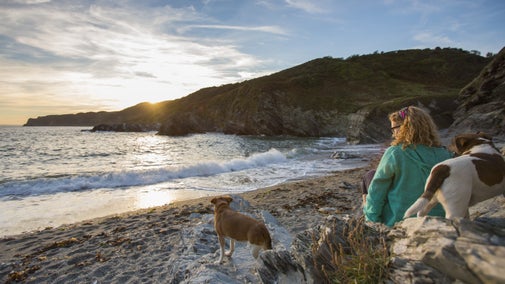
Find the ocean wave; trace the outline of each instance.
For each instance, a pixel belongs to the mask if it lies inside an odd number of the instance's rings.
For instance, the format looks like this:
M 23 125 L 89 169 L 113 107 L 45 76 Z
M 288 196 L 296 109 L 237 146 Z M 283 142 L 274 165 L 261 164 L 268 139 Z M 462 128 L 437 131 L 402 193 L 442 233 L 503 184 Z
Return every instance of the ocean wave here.
M 211 176 L 229 172 L 239 171 L 248 169 L 268 166 L 273 164 L 284 163 L 289 159 L 285 155 L 276 149 L 272 149 L 267 152 L 254 154 L 246 158 L 240 159 L 234 159 L 227 161 L 205 161 L 185 166 L 175 167 L 168 167 L 152 169 L 134 170 L 111 172 L 102 174 L 69 176 L 47 177 L 23 181 L 13 181 L 0 184 L 0 197 L 18 198 L 23 196 L 52 194 L 62 192 L 71 192 L 89 190 L 104 188 L 118 188 L 134 186 L 150 185 L 177 179 Z

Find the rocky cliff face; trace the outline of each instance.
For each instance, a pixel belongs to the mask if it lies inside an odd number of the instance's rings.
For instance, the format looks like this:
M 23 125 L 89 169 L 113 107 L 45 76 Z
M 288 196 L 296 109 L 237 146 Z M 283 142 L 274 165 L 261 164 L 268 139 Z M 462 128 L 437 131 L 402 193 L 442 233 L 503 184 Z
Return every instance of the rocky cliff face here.
M 454 97 L 440 96 L 428 96 L 401 100 L 401 102 L 390 103 L 386 102 L 377 106 L 366 106 L 354 112 L 331 109 L 307 109 L 291 103 L 289 94 L 275 92 L 271 94 L 265 93 L 259 95 L 256 100 L 248 101 L 237 104 L 225 104 L 213 109 L 210 105 L 205 114 L 192 112 L 177 113 L 166 119 L 160 129 L 159 134 L 164 135 L 183 135 L 194 133 L 214 131 L 228 134 L 247 135 L 288 135 L 305 137 L 332 136 L 347 137 L 348 142 L 352 144 L 367 143 L 382 143 L 390 138 L 390 131 L 387 116 L 389 112 L 408 105 L 414 105 L 422 107 L 429 111 L 440 128 L 446 128 L 453 122 L 452 113 L 457 107 Z
M 472 82 L 462 89 L 458 97 L 458 107 L 454 114 L 454 122 L 449 129 L 449 134 L 454 134 L 464 132 L 469 132 L 482 131 L 490 134 L 499 140 L 505 141 L 505 48 L 503 48 L 495 57 Z
M 289 102 L 289 96 L 281 92 L 259 93 L 256 100 L 249 100 L 238 103 L 234 101 L 224 102 L 217 106 L 208 106 L 204 114 L 190 111 L 175 114 L 166 119 L 160 129 L 159 134 L 164 135 L 185 135 L 191 133 L 215 131 L 228 134 L 249 135 L 281 135 L 306 136 L 333 136 L 346 131 L 348 119 L 346 113 L 341 113 L 336 110 L 323 110 L 305 109 Z

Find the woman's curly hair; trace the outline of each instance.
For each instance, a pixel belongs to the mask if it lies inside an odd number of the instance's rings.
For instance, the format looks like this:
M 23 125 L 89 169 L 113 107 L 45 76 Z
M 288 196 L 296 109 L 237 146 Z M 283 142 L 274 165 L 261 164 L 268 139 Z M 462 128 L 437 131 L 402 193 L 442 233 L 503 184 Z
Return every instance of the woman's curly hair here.
M 437 127 L 430 115 L 422 109 L 414 106 L 410 106 L 389 114 L 389 120 L 400 126 L 391 144 L 393 146 L 401 144 L 403 149 L 410 145 L 422 144 L 427 146 L 440 147 L 441 143 Z

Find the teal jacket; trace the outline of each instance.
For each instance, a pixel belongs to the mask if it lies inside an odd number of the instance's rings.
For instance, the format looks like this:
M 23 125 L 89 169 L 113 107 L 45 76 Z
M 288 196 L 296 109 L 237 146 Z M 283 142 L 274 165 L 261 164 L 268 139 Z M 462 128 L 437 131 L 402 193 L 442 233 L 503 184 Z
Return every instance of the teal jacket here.
M 391 227 L 397 222 L 402 220 L 405 212 L 423 193 L 426 180 L 433 166 L 438 163 L 452 157 L 451 153 L 443 147 L 430 147 L 423 145 L 410 145 L 406 149 L 402 149 L 402 145 L 388 147 L 380 161 L 373 179 L 368 189 L 368 194 L 366 200 L 366 204 L 363 209 L 366 220 L 374 222 L 380 222 Z M 429 215 L 436 216 L 446 216 L 443 208 L 439 204 L 430 211 Z

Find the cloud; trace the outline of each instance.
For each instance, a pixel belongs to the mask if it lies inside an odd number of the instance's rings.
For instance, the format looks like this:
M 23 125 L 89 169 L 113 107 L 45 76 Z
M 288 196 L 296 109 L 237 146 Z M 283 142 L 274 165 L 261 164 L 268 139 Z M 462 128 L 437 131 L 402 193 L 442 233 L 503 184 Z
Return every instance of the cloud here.
M 220 0 L 189 0 L 185 1 L 153 0 L 144 1 L 126 0 L 0 0 L 0 113 L 4 117 L 3 103 L 7 97 L 11 106 L 18 104 L 21 110 L 30 102 L 43 103 L 32 99 L 38 97 L 58 107 L 67 104 L 92 105 L 91 109 L 117 110 L 144 101 L 161 101 L 185 96 L 201 88 L 252 79 L 325 55 L 340 56 L 383 50 L 393 50 L 412 47 L 457 46 L 462 48 L 496 52 L 501 48 L 499 39 L 503 38 L 503 29 L 496 28 L 503 13 L 503 2 L 458 1 L 382 0 L 357 4 L 352 1 L 314 0 L 266 0 L 244 1 Z
M 322 8 L 316 5 L 314 0 L 285 0 L 286 3 L 291 7 L 302 10 L 307 13 L 312 14 L 316 14 L 325 13 L 325 9 Z
M 28 5 L 35 4 L 39 4 L 51 2 L 51 0 L 4 0 L 6 4 L 7 3 L 24 4 Z
M 182 26 L 180 22 L 198 18 L 192 9 L 175 9 L 168 7 L 160 9 L 145 10 L 138 16 L 134 8 L 124 7 L 112 7 L 93 5 L 84 10 L 80 7 L 74 10 L 55 6 L 35 7 L 20 9 L 8 9 L 0 14 L 7 21 L 0 28 L 0 33 L 11 39 L 17 44 L 33 50 L 33 54 L 37 53 L 59 58 L 67 63 L 67 67 L 74 65 L 82 71 L 101 76 L 128 76 L 128 74 L 151 74 L 151 77 L 164 77 L 161 73 L 173 68 L 177 65 L 190 65 L 204 61 L 211 61 L 214 56 L 230 61 L 236 61 L 238 57 L 242 57 L 251 64 L 255 64 L 251 57 L 238 51 L 234 45 L 216 40 L 188 38 L 175 34 L 163 32 L 166 25 Z M 246 27 L 219 25 L 187 25 L 188 28 L 222 29 L 282 34 L 286 34 L 281 28 L 272 26 Z
M 146 72 L 135 72 L 135 75 L 139 77 L 152 78 L 156 78 L 156 76 L 150 73 Z
M 414 40 L 426 46 L 432 47 L 433 46 L 440 46 L 445 47 L 452 46 L 456 43 L 449 38 L 449 37 L 442 35 L 437 35 L 430 32 L 421 32 L 413 36 Z
M 230 25 L 208 24 L 216 21 L 200 14 L 192 6 L 177 8 L 168 6 L 158 7 L 122 6 L 122 2 L 109 5 L 105 1 L 90 5 L 77 1 L 75 5 L 48 2 L 40 5 L 24 5 L 0 4 L 0 17 L 2 21 L 0 28 L 0 43 L 6 47 L 0 50 L 0 98 L 10 97 L 9 104 L 16 104 L 21 108 L 30 101 L 41 105 L 42 101 L 32 101 L 32 96 L 46 98 L 46 103 L 53 101 L 56 107 L 81 101 L 80 105 L 87 105 L 86 100 L 98 104 L 90 109 L 108 108 L 114 110 L 133 105 L 141 101 L 159 101 L 181 97 L 204 87 L 250 79 L 266 72 L 261 66 L 262 61 L 240 51 L 238 46 L 229 39 L 199 38 L 184 36 L 176 31 L 181 27 L 237 31 L 283 35 L 287 33 L 277 26 L 264 26 L 246 27 Z
M 283 28 L 276 26 L 261 26 L 253 27 L 241 26 L 219 25 L 189 25 L 181 28 L 178 30 L 182 33 L 192 29 L 217 29 L 230 30 L 247 31 L 262 32 L 275 34 L 280 35 L 288 35 L 288 34 Z

